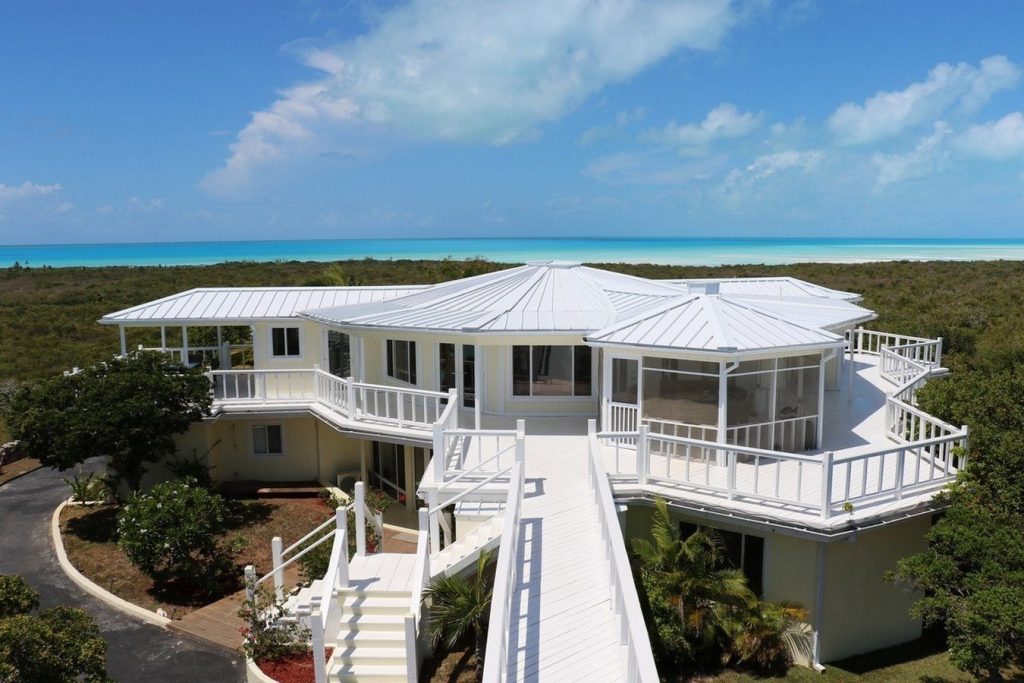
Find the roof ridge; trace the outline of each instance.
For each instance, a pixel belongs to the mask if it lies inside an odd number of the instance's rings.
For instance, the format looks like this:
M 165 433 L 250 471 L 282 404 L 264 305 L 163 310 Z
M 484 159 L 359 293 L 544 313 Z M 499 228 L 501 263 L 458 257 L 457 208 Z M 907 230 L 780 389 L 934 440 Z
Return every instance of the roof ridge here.
M 732 340 L 727 338 L 721 315 L 720 307 L 722 299 L 718 296 L 702 294 L 694 297 L 700 299 L 707 316 L 709 326 L 711 327 L 712 335 L 722 341 L 716 345 L 721 350 L 735 348 L 735 345 L 730 343 Z
M 729 299 L 726 301 L 731 305 L 748 310 L 754 313 L 783 323 L 792 326 L 811 332 L 829 335 L 839 338 L 839 336 L 827 330 L 814 327 L 810 327 L 767 311 L 739 300 Z

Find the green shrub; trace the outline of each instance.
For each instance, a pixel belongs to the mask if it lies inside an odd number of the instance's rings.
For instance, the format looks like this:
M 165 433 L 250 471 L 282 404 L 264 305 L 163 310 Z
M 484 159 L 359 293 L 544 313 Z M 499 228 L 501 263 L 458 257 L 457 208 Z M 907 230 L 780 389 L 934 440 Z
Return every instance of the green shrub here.
M 90 472 L 86 476 L 76 475 L 69 479 L 63 479 L 71 491 L 73 501 L 83 503 L 101 501 L 106 498 L 110 490 L 106 481 L 101 477 L 97 477 L 94 473 Z
M 295 622 L 277 623 L 277 617 L 283 613 L 283 604 L 275 598 L 273 592 L 261 587 L 255 593 L 254 599 L 246 601 L 237 614 L 247 623 L 242 632 L 244 637 L 243 648 L 247 656 L 256 662 L 273 661 L 304 652 L 308 649 L 307 641 L 309 636 L 308 631 Z
M 104 683 L 110 680 L 106 673 L 106 657 L 107 643 L 100 635 L 96 622 L 83 610 L 65 607 L 56 607 L 43 611 L 39 616 L 19 615 L 0 620 L 0 680 L 13 683 Z
M 32 589 L 22 577 L 15 575 L 0 575 L 0 619 L 28 613 L 37 608 L 39 595 L 36 591 Z
M 194 480 L 197 485 L 208 490 L 213 490 L 214 482 L 211 473 L 215 467 L 209 466 L 197 456 L 185 457 L 175 456 L 168 461 L 167 466 L 171 473 L 179 479 L 183 480 L 190 479 Z
M 226 559 L 218 544 L 218 536 L 225 529 L 226 506 L 223 498 L 204 489 L 191 480 L 159 483 L 147 494 L 134 494 L 117 516 L 118 544 L 132 563 L 157 581 L 177 581 L 184 585 L 212 590 Z

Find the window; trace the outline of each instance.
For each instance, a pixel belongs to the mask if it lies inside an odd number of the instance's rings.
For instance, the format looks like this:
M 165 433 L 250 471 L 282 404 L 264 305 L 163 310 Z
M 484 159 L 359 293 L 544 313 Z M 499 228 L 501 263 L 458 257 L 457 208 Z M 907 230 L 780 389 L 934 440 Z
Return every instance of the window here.
M 412 341 L 388 339 L 386 343 L 387 347 L 386 371 L 388 376 L 413 385 L 417 384 L 416 351 L 416 344 Z
M 587 346 L 512 346 L 512 356 L 513 396 L 567 396 L 592 396 L 592 349 Z
M 639 365 L 637 360 L 617 358 L 612 358 L 612 402 L 636 405 L 638 401 Z
M 349 377 L 351 374 L 351 359 L 350 340 L 349 335 L 335 331 L 328 331 L 328 371 L 332 374 L 339 377 Z
M 300 344 L 300 329 L 297 327 L 273 327 L 271 330 L 271 343 L 272 347 L 271 352 L 273 357 L 297 357 L 301 355 Z
M 283 437 L 281 425 L 255 425 L 252 429 L 252 447 L 253 455 L 262 456 L 279 456 L 283 455 Z
M 401 503 L 405 503 L 407 494 L 406 485 L 404 446 L 392 443 L 374 441 L 372 445 L 372 456 L 369 471 L 369 484 L 374 488 L 380 489 Z
M 762 537 L 718 529 L 711 529 L 722 540 L 724 549 L 722 561 L 720 566 L 740 569 L 746 578 L 749 587 L 758 597 L 762 597 L 763 587 L 764 540 Z M 681 537 L 685 540 L 699 527 L 688 522 L 681 521 L 679 525 Z

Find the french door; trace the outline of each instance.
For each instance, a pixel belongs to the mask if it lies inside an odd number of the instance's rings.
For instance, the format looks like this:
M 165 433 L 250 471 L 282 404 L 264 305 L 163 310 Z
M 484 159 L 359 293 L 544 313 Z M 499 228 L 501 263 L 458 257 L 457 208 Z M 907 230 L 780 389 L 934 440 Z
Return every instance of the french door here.
M 640 378 L 639 359 L 610 356 L 604 377 L 604 403 L 603 428 L 608 431 L 634 431 L 638 428 L 639 418 Z
M 475 372 L 476 355 L 475 346 L 471 345 L 447 343 L 439 343 L 439 391 L 446 392 L 453 388 L 457 390 L 463 408 L 474 408 L 476 399 Z

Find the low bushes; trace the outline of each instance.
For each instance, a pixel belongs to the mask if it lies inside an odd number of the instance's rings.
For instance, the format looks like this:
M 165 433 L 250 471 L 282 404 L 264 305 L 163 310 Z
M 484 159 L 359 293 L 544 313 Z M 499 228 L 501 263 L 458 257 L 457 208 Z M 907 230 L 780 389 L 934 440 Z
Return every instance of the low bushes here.
M 193 478 L 181 481 L 159 483 L 147 494 L 133 494 L 117 516 L 118 544 L 132 563 L 156 581 L 166 584 L 176 584 L 187 590 L 213 595 L 224 574 L 231 569 L 227 553 L 221 549 L 217 537 L 225 531 L 225 521 L 228 511 L 223 498 L 197 485 Z
M 36 614 L 30 614 L 38 607 L 38 594 L 18 576 L 0 575 L 0 680 L 4 683 L 105 683 L 110 680 L 106 673 L 106 657 L 107 643 L 99 634 L 99 629 L 91 617 L 83 610 L 60 606 L 48 609 Z

